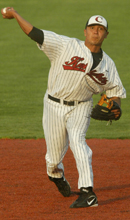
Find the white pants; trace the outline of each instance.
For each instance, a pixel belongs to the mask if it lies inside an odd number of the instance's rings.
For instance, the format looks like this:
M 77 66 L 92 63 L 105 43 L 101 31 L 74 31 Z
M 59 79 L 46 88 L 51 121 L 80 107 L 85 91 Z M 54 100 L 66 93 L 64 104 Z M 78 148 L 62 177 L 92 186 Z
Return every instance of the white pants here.
M 92 163 L 91 165 L 92 159 L 92 151 L 86 143 L 85 136 L 90 123 L 90 115 L 92 108 L 92 99 L 86 102 L 82 102 L 75 106 L 68 106 L 60 104 L 49 99 L 45 95 L 44 102 L 43 125 L 45 137 L 47 148 L 46 156 L 47 174 L 52 177 L 58 178 L 62 177 L 64 171 L 64 167 L 62 161 L 67 151 L 69 144 L 75 159 L 78 172 L 79 173 L 78 188 L 92 186 L 93 188 L 93 178 Z

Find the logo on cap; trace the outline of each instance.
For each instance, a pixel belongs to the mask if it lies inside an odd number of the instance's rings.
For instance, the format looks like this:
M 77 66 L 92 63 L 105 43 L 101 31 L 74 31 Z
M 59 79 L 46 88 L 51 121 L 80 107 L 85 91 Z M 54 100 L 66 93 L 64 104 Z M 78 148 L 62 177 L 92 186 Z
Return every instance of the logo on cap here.
M 98 16 L 98 17 L 95 18 L 95 19 L 97 22 L 102 23 L 103 18 Z

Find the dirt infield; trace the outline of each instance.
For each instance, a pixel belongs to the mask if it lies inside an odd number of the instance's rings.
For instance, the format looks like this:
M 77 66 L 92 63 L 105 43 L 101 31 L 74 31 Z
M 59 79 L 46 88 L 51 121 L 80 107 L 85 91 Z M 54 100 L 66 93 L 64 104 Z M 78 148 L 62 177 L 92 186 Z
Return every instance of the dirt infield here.
M 46 147 L 44 139 L 32 140 L 5 140 L 1 139 L 0 142 L 0 219 L 3 220 L 74 220 L 78 219 L 81 220 L 130 220 L 130 140 L 109 140 L 91 139 L 86 141 L 93 151 L 93 164 L 94 178 L 95 192 L 98 198 L 99 206 L 94 208 L 90 208 L 70 209 L 69 207 L 78 196 L 77 184 L 78 175 L 74 159 L 72 153 L 69 149 L 64 159 L 65 175 L 71 186 L 73 194 L 68 198 L 64 198 L 57 190 L 54 184 L 48 180 L 46 173 L 45 158 Z

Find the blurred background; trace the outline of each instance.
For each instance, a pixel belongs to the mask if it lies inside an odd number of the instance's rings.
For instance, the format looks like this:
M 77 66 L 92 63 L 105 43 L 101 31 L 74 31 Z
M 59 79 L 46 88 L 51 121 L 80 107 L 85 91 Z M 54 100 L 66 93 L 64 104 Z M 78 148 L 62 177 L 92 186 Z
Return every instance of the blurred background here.
M 127 92 L 127 98 L 122 100 L 122 111 L 123 113 L 121 119 L 112 123 L 112 125 L 105 125 L 108 123 L 101 121 L 96 121 L 91 118 L 91 123 L 85 138 L 109 138 L 107 139 L 119 138 L 123 139 L 130 138 L 130 114 L 129 110 L 130 102 L 130 71 L 129 60 L 130 42 L 129 37 L 130 31 L 129 16 L 130 1 L 128 0 L 120 1 L 122 0 L 95 0 L 91 1 L 87 0 L 67 0 L 63 1 L 59 0 L 50 0 L 46 1 L 36 0 L 16 0 L 0 0 L 0 7 L 3 8 L 9 6 L 13 7 L 21 16 L 37 28 L 49 30 L 53 31 L 59 34 L 77 38 L 84 40 L 84 27 L 89 17 L 93 15 L 101 15 L 105 17 L 108 22 L 109 28 L 109 33 L 108 37 L 103 43 L 102 48 L 114 61 L 123 84 Z M 0 138 L 43 138 L 44 136 L 42 125 L 43 103 L 43 99 L 47 86 L 47 79 L 50 66 L 50 62 L 46 56 L 38 49 L 35 42 L 33 41 L 23 33 L 15 19 L 9 20 L 3 19 L 1 14 L 0 21 L 0 102 Z M 94 104 L 95 106 L 100 97 L 100 94 L 93 96 Z

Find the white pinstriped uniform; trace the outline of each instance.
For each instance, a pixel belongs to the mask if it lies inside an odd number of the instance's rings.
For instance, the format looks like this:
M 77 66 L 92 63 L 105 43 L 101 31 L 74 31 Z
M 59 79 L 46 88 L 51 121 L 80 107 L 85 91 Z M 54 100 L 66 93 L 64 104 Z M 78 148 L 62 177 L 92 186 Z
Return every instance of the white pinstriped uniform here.
M 47 170 L 47 175 L 58 178 L 62 177 L 64 169 L 62 161 L 64 157 L 69 145 L 74 155 L 79 175 L 78 188 L 84 187 L 93 186 L 93 174 L 91 162 L 92 160 L 92 152 L 85 140 L 86 133 L 90 123 L 90 115 L 92 108 L 93 101 L 92 100 L 92 95 L 106 91 L 106 95 L 109 97 L 117 96 L 115 97 L 126 98 L 126 92 L 123 86 L 114 63 L 110 57 L 103 51 L 103 58 L 97 67 L 92 72 L 91 69 L 93 62 L 91 51 L 85 46 L 85 42 L 77 39 L 59 35 L 53 32 L 44 30 L 44 41 L 43 45 L 38 45 L 40 50 L 42 50 L 48 57 L 51 63 L 48 79 L 48 87 L 44 99 L 44 105 L 43 124 L 47 148 L 46 158 Z M 63 100 L 72 101 L 80 101 L 81 103 L 71 106 L 63 105 Z M 61 104 L 48 99 L 48 94 L 61 100 Z

